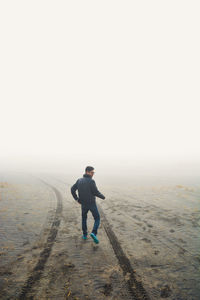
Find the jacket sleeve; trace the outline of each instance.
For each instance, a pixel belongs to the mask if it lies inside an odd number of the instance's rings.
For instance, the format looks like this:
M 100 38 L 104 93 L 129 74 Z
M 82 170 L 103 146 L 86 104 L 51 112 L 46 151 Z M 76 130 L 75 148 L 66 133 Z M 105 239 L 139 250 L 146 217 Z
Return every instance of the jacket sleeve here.
M 102 199 L 105 199 L 105 196 L 101 193 L 100 192 L 98 189 L 94 180 L 91 180 L 91 188 L 92 194 Z
M 77 202 L 79 199 L 76 193 L 77 188 L 78 190 L 77 182 L 78 184 L 78 179 L 75 184 L 71 187 L 71 193 L 73 197 Z

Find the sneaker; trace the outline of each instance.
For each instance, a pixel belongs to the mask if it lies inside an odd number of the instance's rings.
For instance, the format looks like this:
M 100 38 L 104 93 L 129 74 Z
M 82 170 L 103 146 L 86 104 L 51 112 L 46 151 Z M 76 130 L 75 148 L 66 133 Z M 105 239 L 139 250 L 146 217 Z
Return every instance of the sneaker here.
M 99 241 L 97 237 L 94 233 L 91 233 L 90 235 L 93 239 L 96 244 L 100 242 Z
M 82 235 L 82 239 L 86 240 L 87 238 L 88 240 L 88 236 L 84 234 Z

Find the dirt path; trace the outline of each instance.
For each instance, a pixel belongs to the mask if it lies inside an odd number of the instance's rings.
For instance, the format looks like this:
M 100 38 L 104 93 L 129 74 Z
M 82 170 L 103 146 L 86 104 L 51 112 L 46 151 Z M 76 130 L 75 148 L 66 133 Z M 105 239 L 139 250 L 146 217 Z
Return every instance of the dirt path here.
M 118 240 L 111 228 L 102 209 L 99 207 L 101 214 L 101 221 L 98 234 L 100 243 L 96 245 L 91 238 L 85 241 L 81 239 L 81 206 L 72 199 L 70 191 L 65 184 L 49 177 L 42 180 L 43 184 L 49 187 L 55 193 L 56 205 L 55 210 L 51 211 L 40 236 L 30 248 L 25 249 L 17 259 L 12 261 L 12 265 L 5 266 L 4 273 L 7 272 L 7 283 L 6 287 L 1 295 L 1 299 L 90 299 L 149 299 L 145 291 L 139 278 L 136 277 L 129 261 L 122 249 Z M 93 218 L 89 211 L 88 220 L 88 231 L 92 230 L 93 222 Z
M 38 221 L 34 223 L 40 232 L 33 241 L 22 248 L 20 253 L 0 269 L 0 299 L 36 299 L 72 299 L 76 300 L 93 299 L 137 299 L 161 299 L 166 298 L 170 300 L 179 299 L 195 300 L 198 294 L 199 270 L 199 257 L 197 251 L 199 242 L 197 238 L 199 230 L 197 210 L 198 202 L 191 188 L 185 188 L 194 205 L 181 210 L 179 203 L 182 198 L 176 198 L 168 208 L 169 201 L 176 195 L 178 187 L 154 188 L 152 195 L 155 200 L 151 198 L 151 189 L 139 189 L 135 188 L 134 193 L 123 190 L 112 190 L 112 186 L 104 187 L 108 202 L 97 199 L 97 205 L 100 211 L 101 219 L 98 235 L 100 243 L 96 245 L 91 238 L 85 241 L 81 239 L 81 206 L 73 200 L 70 190 L 72 183 L 65 178 L 47 175 L 37 176 L 40 183 L 45 192 L 37 205 L 38 214 L 33 206 L 22 235 L 29 231 L 32 223 L 28 223 L 29 219 Z M 88 212 L 88 231 L 90 234 L 94 222 L 91 212 Z M 27 204 L 28 199 L 26 197 L 19 202 L 22 213 Z M 30 205 L 33 197 L 28 188 L 26 195 L 30 194 Z M 54 204 L 49 205 L 49 200 L 54 195 Z M 45 215 L 46 215 L 45 223 L 41 223 Z M 26 184 L 21 187 L 26 190 Z M 193 191 L 198 194 L 198 188 Z M 40 212 L 41 217 L 37 218 Z M 186 239 L 191 243 L 186 243 Z
M 56 298 L 61 299 L 149 299 L 140 281 L 136 279 L 135 275 L 128 259 L 120 246 L 119 242 L 111 229 L 107 220 L 100 208 L 102 218 L 99 233 L 100 244 L 96 245 L 91 238 L 86 241 L 81 240 L 81 217 L 79 204 L 73 201 L 69 191 L 63 190 L 63 184 L 59 188 L 63 196 L 64 208 L 61 214 L 61 224 L 50 256 L 46 264 L 39 282 L 27 295 L 31 298 L 31 294 L 35 299 L 52 299 Z M 93 218 L 88 219 L 88 228 L 92 228 L 93 224 Z

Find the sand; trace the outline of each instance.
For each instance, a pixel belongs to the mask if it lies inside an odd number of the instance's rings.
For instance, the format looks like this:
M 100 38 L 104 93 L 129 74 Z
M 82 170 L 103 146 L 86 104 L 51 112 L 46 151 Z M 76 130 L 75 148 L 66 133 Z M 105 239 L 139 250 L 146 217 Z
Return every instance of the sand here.
M 98 232 L 99 244 L 95 244 L 91 238 L 85 241 L 81 239 L 81 206 L 75 202 L 70 193 L 70 187 L 75 181 L 74 175 L 37 173 L 32 175 L 18 172 L 1 174 L 0 181 L 0 299 L 163 299 L 200 299 L 200 252 L 200 206 L 199 202 L 200 190 L 199 180 L 177 178 L 161 180 L 136 181 L 133 177 L 123 181 L 107 178 L 101 179 L 95 178 L 99 190 L 106 196 L 105 200 L 95 198 L 102 218 Z M 88 216 L 88 231 L 92 230 L 93 218 L 89 211 Z

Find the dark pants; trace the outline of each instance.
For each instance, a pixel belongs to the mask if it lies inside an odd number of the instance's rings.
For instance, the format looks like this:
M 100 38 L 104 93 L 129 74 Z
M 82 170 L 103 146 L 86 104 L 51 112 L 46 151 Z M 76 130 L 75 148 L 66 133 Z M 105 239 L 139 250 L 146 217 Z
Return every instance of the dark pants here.
M 96 235 L 97 235 L 97 231 L 100 223 L 100 215 L 96 204 L 95 202 L 91 204 L 81 204 L 82 214 L 82 228 L 83 234 L 87 234 L 87 214 L 89 210 L 90 210 L 93 216 L 94 220 L 94 224 L 92 232 Z

